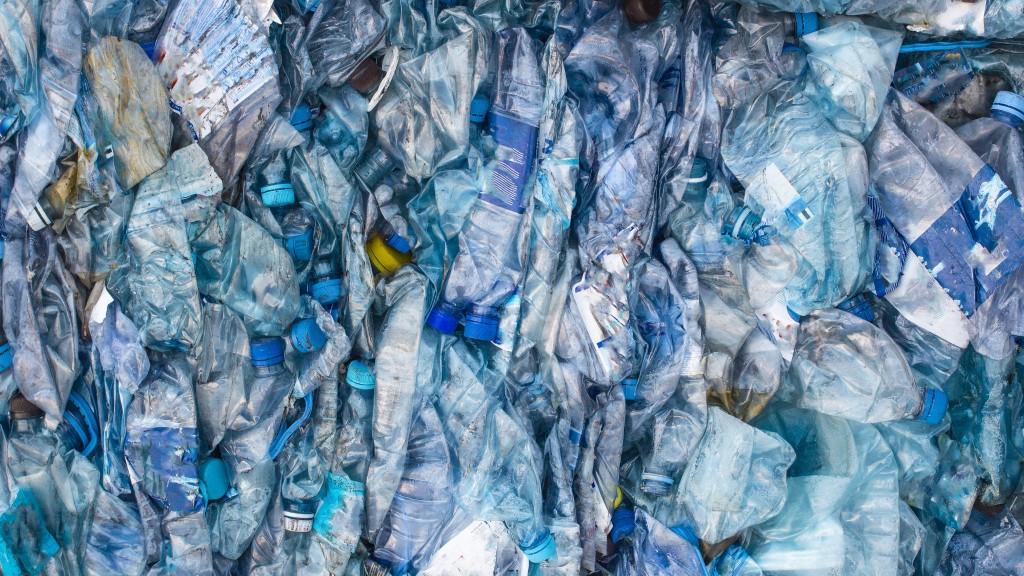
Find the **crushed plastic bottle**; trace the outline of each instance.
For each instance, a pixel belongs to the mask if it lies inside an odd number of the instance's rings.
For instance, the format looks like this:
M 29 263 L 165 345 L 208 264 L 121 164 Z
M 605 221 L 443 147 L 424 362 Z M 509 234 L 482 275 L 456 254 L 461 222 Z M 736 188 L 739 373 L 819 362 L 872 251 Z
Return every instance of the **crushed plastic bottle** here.
M 10 0 L 0 1 L 0 568 L 3 574 L 330 576 L 663 576 L 956 576 L 1022 573 L 1024 462 L 1024 135 L 1024 21 L 1019 0 L 661 0 L 504 2 L 324 0 Z

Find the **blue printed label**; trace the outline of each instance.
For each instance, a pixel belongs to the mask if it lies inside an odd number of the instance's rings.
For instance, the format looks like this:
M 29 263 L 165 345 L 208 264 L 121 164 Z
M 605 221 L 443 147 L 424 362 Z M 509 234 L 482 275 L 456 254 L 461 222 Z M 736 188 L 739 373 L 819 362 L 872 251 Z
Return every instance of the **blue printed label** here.
M 358 543 L 358 535 L 361 530 L 364 492 L 364 484 L 329 472 L 326 490 L 320 506 L 315 515 L 312 528 L 338 549 L 354 552 Z
M 520 213 L 525 209 L 523 202 L 525 189 L 536 154 L 536 144 L 538 128 L 510 117 L 491 112 L 489 130 L 499 146 L 496 152 L 496 160 L 490 185 L 485 193 L 481 195 L 481 199 L 508 210 Z
M 990 166 L 985 165 L 971 181 L 960 198 L 919 237 L 911 245 L 911 249 L 922 259 L 930 273 L 957 303 L 965 315 L 970 317 L 1024 260 L 1024 212 L 1012 193 Z
M 200 492 L 197 465 L 197 448 L 199 444 L 197 429 L 193 427 L 176 428 L 158 426 L 142 430 L 138 436 L 128 435 L 128 460 L 135 469 L 142 472 L 142 484 L 148 495 L 164 509 L 182 513 L 190 513 L 204 508 L 205 502 Z

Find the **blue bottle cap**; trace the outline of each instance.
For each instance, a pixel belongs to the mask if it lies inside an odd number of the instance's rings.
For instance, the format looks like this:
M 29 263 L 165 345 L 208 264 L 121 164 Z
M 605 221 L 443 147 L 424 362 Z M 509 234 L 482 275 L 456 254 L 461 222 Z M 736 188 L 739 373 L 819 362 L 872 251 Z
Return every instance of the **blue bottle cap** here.
M 250 351 L 253 366 L 268 366 L 277 364 L 284 361 L 285 344 L 283 339 L 279 337 L 271 337 L 254 339 L 250 341 Z
M 470 106 L 470 118 L 471 122 L 479 124 L 485 121 L 490 105 L 489 99 L 481 95 L 477 95 L 472 99 Z
M 674 484 L 674 480 L 670 477 L 658 474 L 644 472 L 641 476 L 641 489 L 646 493 L 656 495 L 664 495 L 670 492 Z
M 613 511 L 611 519 L 612 521 L 612 527 L 610 535 L 613 543 L 618 543 L 622 538 L 630 536 L 634 533 L 636 525 L 635 520 L 635 512 L 630 508 L 624 506 L 620 506 Z
M 520 547 L 531 563 L 539 564 L 545 561 L 555 558 L 557 553 L 555 540 L 550 532 L 546 531 L 545 535 L 532 545 L 521 545 Z
M 868 300 L 861 294 L 859 294 L 839 304 L 837 308 L 848 312 L 861 318 L 870 323 L 873 323 L 875 319 L 875 313 Z
M 990 111 L 1001 113 L 1012 118 L 1019 122 L 1024 122 L 1024 97 L 1009 91 L 1000 91 L 997 94 L 991 107 Z
M 948 396 L 941 390 L 928 387 L 924 389 L 923 407 L 921 413 L 917 419 L 931 425 L 936 425 L 941 421 L 947 410 L 948 406 Z
M 289 205 L 295 203 L 295 192 L 292 183 L 279 183 L 261 187 L 260 192 L 262 201 L 266 207 L 276 207 Z
M 211 457 L 200 463 L 198 467 L 199 484 L 202 495 L 207 502 L 216 501 L 223 497 L 229 489 L 228 474 L 227 467 L 221 458 Z
M 295 109 L 291 117 L 290 122 L 294 128 L 300 132 L 309 129 L 312 125 L 312 115 L 309 106 L 305 103 L 300 103 Z
M 636 400 L 636 393 L 638 385 L 638 379 L 634 378 L 625 378 L 621 384 L 622 390 L 626 401 Z
M 339 301 L 343 291 L 343 280 L 340 278 L 329 278 L 312 284 L 309 289 L 312 297 L 324 306 L 337 303 Z
M 794 13 L 796 24 L 796 35 L 799 37 L 818 31 L 818 14 L 814 12 L 804 12 L 802 13 Z
M 802 47 L 786 42 L 783 45 L 782 52 L 784 53 L 791 52 L 795 52 L 800 53 L 805 55 L 808 53 Z
M 404 254 L 411 252 L 411 246 L 406 238 L 392 230 L 387 235 L 385 238 L 385 243 L 389 246 Z
M 443 301 L 439 301 L 433 308 L 429 314 L 427 320 L 427 324 L 436 330 L 445 334 L 453 334 L 458 325 L 459 320 L 453 306 Z
M 350 387 L 361 390 L 371 390 L 375 389 L 375 377 L 371 369 L 364 363 L 358 360 L 355 360 L 349 363 L 346 373 L 346 382 Z
M 305 229 L 301 232 L 285 238 L 284 245 L 286 249 L 294 261 L 299 262 L 305 262 L 311 259 L 314 241 L 314 232 L 311 226 Z
M 487 313 L 483 314 L 466 314 L 464 321 L 464 335 L 466 338 L 489 342 L 494 340 L 497 336 L 500 319 L 497 315 Z
M 294 323 L 291 328 L 290 337 L 294 348 L 301 353 L 307 353 L 319 350 L 326 344 L 327 338 L 325 334 L 319 327 L 314 318 L 306 318 Z
M 10 129 L 13 126 L 17 119 L 16 115 L 10 115 L 6 115 L 0 116 L 0 137 L 3 137 Z
M 3 344 L 0 344 L 0 372 L 4 372 L 11 368 L 13 364 L 13 350 L 8 342 L 4 342 Z

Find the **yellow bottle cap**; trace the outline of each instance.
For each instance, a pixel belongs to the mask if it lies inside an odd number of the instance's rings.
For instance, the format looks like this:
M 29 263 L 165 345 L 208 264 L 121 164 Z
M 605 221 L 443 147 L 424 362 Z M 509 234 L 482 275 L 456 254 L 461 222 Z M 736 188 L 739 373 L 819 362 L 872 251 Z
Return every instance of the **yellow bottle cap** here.
M 374 234 L 368 240 L 366 244 L 366 249 L 371 263 L 378 272 L 386 276 L 392 275 L 400 268 L 411 261 L 411 254 L 403 253 L 392 247 L 386 244 L 384 240 L 378 235 Z
M 623 500 L 623 494 L 620 488 L 618 486 L 616 489 L 616 496 L 613 503 L 613 509 L 618 508 L 621 504 Z

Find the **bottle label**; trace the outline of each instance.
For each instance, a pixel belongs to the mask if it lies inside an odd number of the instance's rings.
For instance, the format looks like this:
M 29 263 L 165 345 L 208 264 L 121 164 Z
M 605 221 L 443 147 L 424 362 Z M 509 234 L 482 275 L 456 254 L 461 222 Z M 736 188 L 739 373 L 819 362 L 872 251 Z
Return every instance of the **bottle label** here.
M 524 193 L 536 155 L 537 127 L 492 111 L 490 118 L 489 130 L 499 146 L 497 152 L 490 183 L 485 193 L 481 194 L 482 199 L 494 205 L 519 213 L 524 211 Z
M 747 188 L 747 202 L 752 204 L 761 211 L 761 223 L 771 225 L 784 237 L 789 237 L 814 216 L 811 210 L 795 188 L 780 170 L 776 164 L 770 163 Z
M 909 246 L 951 298 L 958 304 L 964 315 L 969 318 L 1024 261 L 1024 212 L 1012 193 L 987 163 L 970 182 L 958 201 L 954 203 L 917 238 Z
M 967 55 L 962 48 L 939 54 L 931 58 L 902 69 L 894 74 L 893 85 L 904 94 L 920 103 L 937 103 L 953 96 L 965 89 L 971 82 L 974 76 Z

